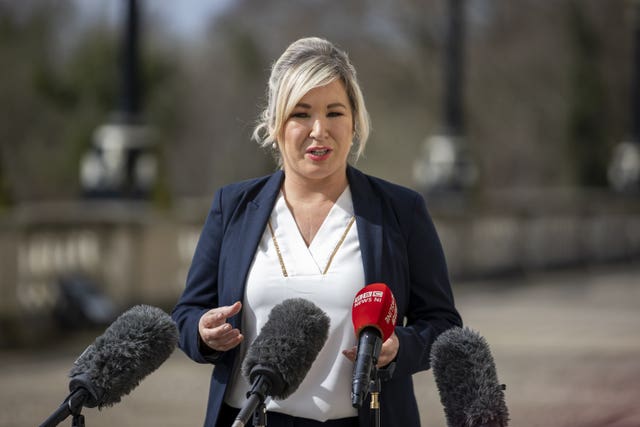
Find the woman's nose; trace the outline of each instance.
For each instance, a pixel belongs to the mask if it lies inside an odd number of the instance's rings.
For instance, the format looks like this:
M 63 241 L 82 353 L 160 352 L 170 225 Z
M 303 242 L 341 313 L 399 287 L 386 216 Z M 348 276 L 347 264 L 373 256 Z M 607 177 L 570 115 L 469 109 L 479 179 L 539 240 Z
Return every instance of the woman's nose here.
M 326 124 L 322 118 L 316 118 L 313 123 L 310 135 L 310 137 L 316 140 L 321 140 L 325 138 L 327 132 L 327 128 Z

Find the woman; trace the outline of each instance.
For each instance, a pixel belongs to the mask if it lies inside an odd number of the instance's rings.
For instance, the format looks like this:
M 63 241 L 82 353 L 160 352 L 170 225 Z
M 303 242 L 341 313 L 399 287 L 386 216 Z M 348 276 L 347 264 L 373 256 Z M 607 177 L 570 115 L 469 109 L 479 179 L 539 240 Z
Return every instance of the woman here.
M 369 132 L 368 116 L 355 71 L 346 54 L 327 41 L 313 37 L 295 41 L 273 65 L 268 88 L 268 104 L 253 135 L 262 146 L 272 150 L 281 169 L 271 175 L 226 186 L 217 191 L 193 258 L 184 293 L 172 313 L 181 332 L 180 347 L 196 362 L 214 364 L 205 426 L 229 426 L 242 406 L 249 386 L 239 369 L 246 351 L 264 324 L 272 307 L 287 298 L 298 297 L 309 299 L 328 314 L 331 321 L 328 339 L 298 390 L 285 400 L 268 402 L 268 426 L 369 426 L 368 402 L 358 411 L 352 407 L 350 395 L 356 340 L 351 322 L 351 308 L 355 294 L 367 283 L 385 282 L 396 297 L 399 319 L 393 335 L 383 343 L 377 366 L 395 365 L 393 376 L 381 385 L 381 426 L 412 427 L 420 424 L 411 375 L 429 368 L 429 350 L 437 335 L 462 322 L 455 308 L 442 248 L 422 197 L 413 191 L 364 174 L 348 164 L 363 152 Z

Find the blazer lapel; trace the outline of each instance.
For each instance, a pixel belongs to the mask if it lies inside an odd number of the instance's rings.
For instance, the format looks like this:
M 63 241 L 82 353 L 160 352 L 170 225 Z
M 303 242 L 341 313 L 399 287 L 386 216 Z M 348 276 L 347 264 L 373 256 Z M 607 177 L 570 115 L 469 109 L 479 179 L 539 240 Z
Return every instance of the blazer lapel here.
M 377 282 L 382 280 L 382 273 L 381 269 L 382 261 L 382 248 L 383 240 L 382 217 L 382 209 L 381 202 L 376 191 L 374 190 L 366 176 L 361 172 L 349 165 L 347 171 L 347 176 L 351 190 L 362 258 L 363 260 L 366 284 Z
M 249 201 L 245 211 L 236 227 L 238 239 L 234 243 L 237 255 L 235 264 L 234 283 L 238 283 L 242 286 L 232 286 L 234 294 L 231 301 L 242 300 L 248 272 L 268 220 L 271 214 L 275 201 L 280 190 L 283 176 L 283 171 L 276 171 L 269 179 L 254 199 Z

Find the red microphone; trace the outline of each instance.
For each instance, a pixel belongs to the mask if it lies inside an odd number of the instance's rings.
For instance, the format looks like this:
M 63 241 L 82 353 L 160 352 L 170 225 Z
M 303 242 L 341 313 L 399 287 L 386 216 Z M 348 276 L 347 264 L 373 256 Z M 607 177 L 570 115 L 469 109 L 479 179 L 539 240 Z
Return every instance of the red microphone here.
M 390 289 L 384 283 L 374 283 L 364 287 L 356 294 L 352 308 L 352 319 L 355 333 L 358 338 L 358 346 L 356 362 L 352 383 L 352 407 L 360 408 L 369 390 L 371 379 L 371 374 L 377 363 L 382 343 L 392 335 L 397 321 L 397 307 L 395 299 Z

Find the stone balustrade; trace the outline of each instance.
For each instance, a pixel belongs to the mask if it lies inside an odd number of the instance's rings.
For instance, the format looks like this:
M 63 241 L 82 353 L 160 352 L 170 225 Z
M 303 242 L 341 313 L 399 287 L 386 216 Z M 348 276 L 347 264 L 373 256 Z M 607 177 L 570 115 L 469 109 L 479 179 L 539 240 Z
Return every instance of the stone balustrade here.
M 182 291 L 193 253 L 210 201 L 197 200 L 180 202 L 171 212 L 159 212 L 144 203 L 105 201 L 90 201 L 25 205 L 0 215 L 0 346 L 34 334 L 32 321 L 37 320 L 40 330 L 55 330 L 55 325 L 49 319 L 60 301 L 60 281 L 73 276 L 92 284 L 121 311 L 138 302 L 170 308 Z M 609 203 L 588 199 L 564 203 L 562 207 L 552 197 L 534 204 L 534 198 L 527 203 L 495 199 L 493 204 L 478 208 L 461 205 L 452 210 L 444 205 L 429 207 L 443 244 L 452 279 L 481 277 L 571 266 L 636 260 L 640 259 L 640 210 L 637 203 Z

